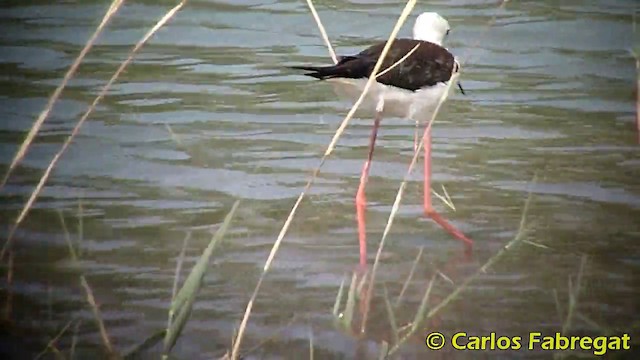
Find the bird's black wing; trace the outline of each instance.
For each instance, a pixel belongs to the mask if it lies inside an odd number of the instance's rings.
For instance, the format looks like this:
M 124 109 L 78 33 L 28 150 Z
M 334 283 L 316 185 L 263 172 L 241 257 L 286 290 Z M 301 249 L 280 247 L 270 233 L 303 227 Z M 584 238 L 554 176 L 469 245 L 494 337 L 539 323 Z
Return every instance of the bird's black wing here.
M 396 39 L 387 54 L 381 68 L 380 73 L 394 64 L 418 46 L 407 58 L 377 79 L 377 81 L 383 84 L 414 91 L 427 86 L 431 86 L 450 80 L 453 70 L 457 71 L 457 65 L 453 56 L 448 50 L 438 45 L 429 42 L 411 39 Z M 340 78 L 368 78 L 371 74 L 386 42 L 380 42 L 355 55 L 341 57 L 337 65 L 322 67 L 300 66 L 294 68 L 306 70 L 311 72 L 305 74 L 319 79 Z

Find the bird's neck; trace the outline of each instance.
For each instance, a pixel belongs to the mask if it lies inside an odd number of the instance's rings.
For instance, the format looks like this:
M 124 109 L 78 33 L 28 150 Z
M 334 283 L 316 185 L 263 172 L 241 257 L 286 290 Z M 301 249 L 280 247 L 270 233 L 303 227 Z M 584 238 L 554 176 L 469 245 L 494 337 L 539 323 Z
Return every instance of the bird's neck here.
M 414 33 L 413 39 L 417 40 L 424 41 L 428 42 L 442 46 L 443 37 L 438 34 L 432 33 Z

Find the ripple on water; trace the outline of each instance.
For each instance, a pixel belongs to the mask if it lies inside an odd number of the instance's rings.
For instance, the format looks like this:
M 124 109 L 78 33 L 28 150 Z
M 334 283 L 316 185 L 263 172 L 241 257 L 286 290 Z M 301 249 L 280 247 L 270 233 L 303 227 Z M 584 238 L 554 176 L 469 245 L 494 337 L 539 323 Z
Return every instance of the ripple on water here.
M 549 333 L 559 330 L 554 290 L 563 308 L 568 298 L 567 278 L 575 279 L 583 252 L 589 256 L 579 306 L 581 314 L 611 328 L 631 329 L 638 291 L 632 274 L 638 273 L 638 223 L 640 163 L 633 125 L 635 66 L 628 52 L 633 40 L 630 15 L 636 0 L 562 2 L 550 1 L 509 2 L 501 10 L 490 0 L 457 0 L 418 5 L 416 11 L 436 10 L 449 19 L 452 31 L 445 45 L 463 61 L 462 82 L 468 95 L 453 92 L 433 127 L 433 185 L 440 194 L 444 185 L 456 204 L 455 212 L 434 198 L 434 206 L 476 241 L 472 259 L 465 260 L 459 243 L 423 215 L 422 164 L 409 177 L 402 204 L 382 254 L 368 335 L 361 341 L 333 327 L 331 312 L 342 279 L 348 283 L 360 257 L 353 202 L 369 139 L 371 116 L 357 116 L 343 134 L 292 222 L 255 304 L 243 347 L 266 343 L 248 357 L 274 357 L 308 351 L 311 330 L 317 358 L 355 357 L 358 345 L 376 355 L 381 340 L 391 341 L 381 284 L 395 301 L 421 247 L 424 251 L 396 315 L 399 325 L 410 322 L 436 269 L 444 275 L 435 282 L 431 307 L 482 265 L 516 235 L 533 174 L 538 174 L 526 220 L 527 239 L 546 248 L 523 244 L 514 247 L 439 314 L 439 329 L 516 334 L 530 331 L 532 324 Z M 173 351 L 178 358 L 220 357 L 225 352 L 285 219 L 350 105 L 336 99 L 330 86 L 301 76 L 283 66 L 331 62 L 304 1 L 190 1 L 139 53 L 92 114 L 58 164 L 34 208 L 16 233 L 13 279 L 15 322 L 38 327 L 47 336 L 58 332 L 69 319 L 82 318 L 85 325 L 94 322 L 77 281 L 80 269 L 91 285 L 114 343 L 121 349 L 137 344 L 166 324 L 168 304 L 185 233 L 191 232 L 183 265 L 183 280 L 237 198 L 243 200 L 222 247 L 217 248 L 185 333 Z M 0 67 L 0 165 L 4 171 L 37 115 L 109 5 L 42 1 L 37 4 L 6 3 L 1 4 Z M 62 141 L 133 46 L 170 7 L 160 2 L 126 3 L 105 30 L 60 99 L 19 169 L 0 192 L 0 231 L 4 236 Z M 413 151 L 414 123 L 398 119 L 383 119 L 367 189 L 368 253 L 371 262 Z M 403 6 L 395 0 L 361 0 L 315 4 L 338 54 L 347 54 L 386 38 Z M 58 209 L 73 241 L 82 236 L 80 267 L 72 267 Z M 401 355 L 411 359 L 425 355 L 423 341 L 416 336 Z M 78 346 L 101 343 L 95 328 L 82 326 Z M 592 328 L 575 320 L 572 331 L 596 336 Z M 411 26 L 404 26 L 399 36 L 411 36 Z M 34 352 L 42 350 L 50 339 L 45 337 Z M 61 350 L 72 341 L 68 331 Z M 495 15 L 496 26 L 485 26 Z

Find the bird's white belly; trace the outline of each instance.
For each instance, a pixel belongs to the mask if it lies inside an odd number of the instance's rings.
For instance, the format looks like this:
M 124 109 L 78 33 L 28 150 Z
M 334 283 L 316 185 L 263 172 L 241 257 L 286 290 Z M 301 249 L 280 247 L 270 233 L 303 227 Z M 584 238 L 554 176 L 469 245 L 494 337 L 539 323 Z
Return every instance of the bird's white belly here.
M 360 113 L 365 113 L 370 116 L 374 114 L 377 105 L 381 98 L 383 99 L 383 115 L 389 117 L 396 117 L 406 119 L 422 121 L 429 120 L 439 101 L 443 94 L 447 89 L 447 84 L 439 83 L 437 85 L 417 90 L 415 92 L 374 82 L 368 92 L 359 108 Z M 368 79 L 353 79 L 338 78 L 326 80 L 332 83 L 336 94 L 343 99 L 355 103 L 360 96 Z

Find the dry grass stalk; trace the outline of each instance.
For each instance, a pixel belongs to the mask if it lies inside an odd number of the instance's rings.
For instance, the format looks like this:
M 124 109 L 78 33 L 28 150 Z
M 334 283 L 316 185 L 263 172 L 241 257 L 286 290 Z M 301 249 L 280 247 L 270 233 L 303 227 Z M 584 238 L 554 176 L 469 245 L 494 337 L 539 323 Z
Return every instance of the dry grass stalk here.
M 181 273 L 186 251 L 187 246 L 192 234 L 189 230 L 183 240 L 183 244 L 179 255 L 177 260 L 172 291 L 172 302 L 175 298 L 178 290 L 178 285 L 180 281 Z
M 582 287 L 583 277 L 588 257 L 586 255 L 582 255 L 581 261 L 577 277 L 576 283 L 574 286 L 570 276 L 568 282 L 569 297 L 567 314 L 562 327 L 562 334 L 567 334 L 572 326 L 572 323 L 577 306 L 580 293 L 582 291 Z
M 85 276 L 81 272 L 80 277 L 80 283 L 85 292 L 87 302 L 91 309 L 100 333 L 101 338 L 106 349 L 109 358 L 114 358 L 118 356 L 112 345 L 105 327 L 101 313 L 92 290 Z M 68 247 L 71 260 L 75 267 L 80 268 L 78 255 L 79 253 L 79 247 L 75 249 L 69 233 L 65 224 L 64 217 L 60 210 L 58 213 L 65 236 L 65 240 Z M 83 218 L 82 207 L 79 207 L 79 211 L 78 216 L 80 224 L 83 222 Z M 82 240 L 79 235 L 78 242 L 79 244 Z
M 325 29 L 316 10 L 312 0 L 307 0 L 307 4 L 317 25 L 320 32 L 321 36 L 327 47 L 331 57 L 334 64 L 338 62 L 336 54 L 332 46 Z
M 376 75 L 376 78 L 378 78 L 390 71 L 401 63 L 403 62 L 417 50 L 420 46 L 419 42 L 406 54 L 397 61 L 387 68 L 382 71 Z
M 432 194 L 433 194 L 447 206 L 454 211 L 456 211 L 455 205 L 454 204 L 444 185 L 441 185 L 443 192 L 444 195 L 441 195 L 438 193 L 432 188 L 431 190 Z
M 248 303 L 238 332 L 231 355 L 232 359 L 237 359 L 239 354 L 239 350 L 250 313 L 260 288 L 284 237 L 301 202 L 313 183 L 326 159 L 332 152 L 340 136 L 341 136 L 353 115 L 364 99 L 369 89 L 375 80 L 375 76 L 380 70 L 384 59 L 400 29 L 413 9 L 417 0 L 409 0 L 402 12 L 384 47 L 380 57 L 377 62 L 372 72 L 374 75 L 369 78 L 359 98 L 345 117 L 332 139 L 318 165 L 314 170 L 305 187 L 297 199 L 280 232 L 272 248 L 256 286 Z
M 68 70 L 59 86 L 55 90 L 49 99 L 46 106 L 32 126 L 27 136 L 21 145 L 4 177 L 0 183 L 0 189 L 4 186 L 13 171 L 26 154 L 30 146 L 52 109 L 68 82 L 77 70 L 80 64 L 95 43 L 97 39 L 113 16 L 118 10 L 124 2 L 124 0 L 114 0 L 105 14 L 101 22 L 96 29 Z
M 563 314 L 564 312 L 561 304 L 559 298 L 558 293 L 556 289 L 553 289 L 552 291 L 552 295 L 554 299 L 557 315 L 560 321 L 563 321 Z
M 179 255 L 176 262 L 176 267 L 174 276 L 174 280 L 172 288 L 171 302 L 175 301 L 176 296 L 178 289 L 179 284 L 187 246 L 189 241 L 191 237 L 191 233 L 189 230 L 183 240 L 183 244 Z M 171 327 L 172 321 L 172 316 L 168 316 L 167 325 L 167 329 Z
M 408 288 L 411 281 L 414 275 L 418 264 L 422 256 L 424 250 L 424 246 L 421 246 L 416 258 L 413 263 L 409 273 L 397 298 L 394 304 L 394 308 L 398 309 L 402 301 L 405 293 Z
M 67 330 L 71 325 L 74 321 L 75 320 L 70 320 L 59 332 L 58 334 L 51 339 L 43 350 L 38 354 L 34 357 L 34 360 L 38 360 L 39 359 L 43 356 L 49 351 L 53 351 L 56 355 L 60 354 L 61 355 L 59 351 L 56 347 L 55 345 L 57 342 Z
M 255 345 L 251 348 L 242 353 L 240 356 L 242 358 L 250 357 L 249 355 L 255 352 L 259 349 L 265 346 L 266 344 L 275 340 L 284 333 L 286 329 L 290 327 L 298 318 L 298 314 L 294 314 L 285 324 L 281 326 L 277 329 L 273 331 L 270 336 L 259 343 Z M 312 336 L 311 329 L 310 331 L 310 336 Z
M 578 301 L 580 293 L 582 290 L 582 283 L 584 272 L 588 258 L 587 255 L 583 255 L 581 261 L 575 285 L 573 284 L 571 274 L 568 278 L 568 308 L 566 316 L 563 320 L 561 332 L 563 334 L 568 334 L 572 326 L 575 317 L 579 317 L 597 330 L 602 334 L 607 332 L 596 323 L 584 316 L 579 316 L 581 315 L 577 310 Z M 571 356 L 571 352 L 568 353 L 564 351 L 562 352 L 557 352 L 553 354 L 553 359 L 562 359 L 567 358 L 568 355 Z M 557 296 L 557 292 L 554 288 L 554 293 L 556 304 L 556 308 L 558 311 L 561 318 L 562 318 L 561 307 Z
M 105 326 L 102 317 L 98 304 L 96 302 L 93 292 L 84 275 L 80 275 L 80 281 L 81 285 L 85 291 L 87 301 L 90 306 L 99 329 L 100 335 L 103 343 L 106 349 L 109 356 L 115 356 L 116 353 L 111 342 Z
M 313 330 L 314 329 L 310 328 L 309 333 L 309 343 L 310 341 L 309 350 L 309 359 L 312 360 L 314 359 L 314 353 L 313 334 Z
M 71 346 L 69 352 L 69 359 L 74 359 L 76 346 L 77 346 L 78 336 L 78 334 L 82 320 L 78 320 L 75 325 L 74 328 L 74 333 L 73 331 Z
M 51 161 L 21 212 L 10 229 L 7 239 L 0 252 L 0 262 L 4 257 L 6 251 L 11 245 L 15 232 L 24 219 L 42 190 L 53 169 L 61 157 L 77 134 L 84 123 L 97 105 L 104 97 L 113 84 L 120 75 L 131 62 L 134 56 L 160 28 L 180 10 L 185 4 L 187 0 L 184 0 L 172 9 L 157 22 L 134 47 L 130 52 L 126 60 L 120 66 L 112 76 L 108 82 L 101 90 L 99 94 L 80 119 L 60 149 Z

